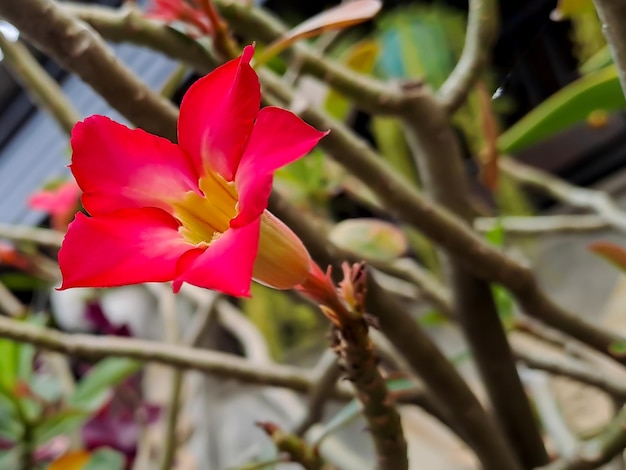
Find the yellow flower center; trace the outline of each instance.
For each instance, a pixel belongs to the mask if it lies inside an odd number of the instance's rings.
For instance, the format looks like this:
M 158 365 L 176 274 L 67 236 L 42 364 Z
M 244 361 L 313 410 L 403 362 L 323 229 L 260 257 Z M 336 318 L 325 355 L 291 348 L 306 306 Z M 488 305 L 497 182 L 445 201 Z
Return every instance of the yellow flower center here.
M 186 241 L 195 245 L 207 245 L 216 239 L 229 228 L 230 220 L 237 215 L 237 204 L 238 196 L 234 183 L 227 182 L 218 175 L 212 172 L 207 172 L 208 174 L 200 179 L 199 186 L 205 197 L 193 192 L 189 192 L 182 201 L 173 202 L 174 214 L 182 222 L 179 231 Z

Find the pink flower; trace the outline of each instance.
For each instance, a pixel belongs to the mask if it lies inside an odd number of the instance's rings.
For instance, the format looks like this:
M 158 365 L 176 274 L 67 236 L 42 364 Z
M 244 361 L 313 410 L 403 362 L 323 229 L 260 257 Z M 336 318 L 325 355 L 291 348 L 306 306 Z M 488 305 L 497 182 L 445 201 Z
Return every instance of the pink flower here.
M 213 27 L 209 19 L 206 14 L 198 4 L 196 0 L 154 0 L 152 5 L 147 12 L 148 17 L 168 23 L 172 23 L 176 21 L 180 21 L 193 28 L 192 35 L 201 36 L 211 36 L 213 32 Z
M 31 208 L 48 213 L 51 217 L 52 226 L 57 230 L 65 231 L 75 212 L 78 206 L 80 194 L 80 189 L 73 180 L 62 183 L 53 189 L 46 189 L 33 193 L 29 198 L 28 203 Z
M 91 217 L 79 213 L 70 225 L 58 257 L 63 277 L 62 289 L 74 287 L 108 287 L 147 282 L 173 281 L 176 292 L 184 282 L 238 296 L 250 296 L 251 278 L 277 289 L 289 289 L 299 284 L 310 274 L 312 261 L 300 240 L 280 221 L 266 210 L 275 170 L 299 158 L 311 150 L 325 134 L 313 128 L 289 111 L 275 107 L 259 109 L 261 96 L 258 77 L 249 64 L 255 49 L 248 45 L 240 58 L 228 62 L 192 85 L 182 101 L 178 126 L 178 145 L 139 129 L 133 130 L 102 116 L 92 116 L 74 127 L 71 142 L 73 152 L 71 170 L 83 192 L 82 203 Z

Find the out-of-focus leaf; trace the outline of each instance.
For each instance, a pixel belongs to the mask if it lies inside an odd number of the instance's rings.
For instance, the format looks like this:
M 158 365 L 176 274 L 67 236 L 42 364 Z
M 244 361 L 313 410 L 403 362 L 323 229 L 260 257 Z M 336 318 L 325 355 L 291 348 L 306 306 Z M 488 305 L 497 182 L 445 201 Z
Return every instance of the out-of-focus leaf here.
M 69 401 L 69 405 L 85 410 L 94 410 L 99 408 L 106 400 L 108 390 L 119 383 L 130 375 L 138 371 L 142 365 L 139 361 L 123 358 L 106 358 L 97 363 L 90 371 L 87 376 L 80 381 Z
M 598 241 L 589 245 L 589 250 L 594 253 L 606 259 L 622 271 L 626 271 L 626 249 L 623 247 L 614 243 L 605 241 Z
M 344 55 L 340 60 L 344 65 L 352 70 L 363 74 L 370 75 L 374 68 L 379 52 L 379 47 L 378 43 L 372 40 L 367 39 L 354 44 Z M 350 110 L 350 101 L 341 94 L 333 89 L 331 89 L 328 94 L 324 106 L 330 115 L 340 120 L 345 120 Z
M 551 14 L 551 19 L 555 21 L 561 21 L 572 17 L 572 16 L 591 11 L 593 11 L 594 8 L 592 0 L 559 0 L 556 9 Z
M 430 310 L 424 314 L 419 316 L 418 320 L 419 324 L 425 327 L 435 327 L 450 323 L 449 322 L 449 319 L 440 312 L 436 310 Z
M 491 284 L 490 286 L 498 314 L 506 329 L 513 327 L 514 322 L 515 306 L 514 298 L 510 292 L 502 286 L 495 284 Z M 499 218 L 494 227 L 485 234 L 485 237 L 488 242 L 498 247 L 504 247 L 505 239 L 506 232 Z
M 340 247 L 350 251 L 365 258 L 380 261 L 387 261 L 395 259 L 405 253 L 408 247 L 407 239 L 401 229 L 394 225 L 381 220 L 368 218 L 348 219 L 336 224 L 329 234 L 329 239 Z
M 373 116 L 371 122 L 371 130 L 378 149 L 385 159 L 396 169 L 398 173 L 404 177 L 410 182 L 417 185 L 418 181 L 417 172 L 401 126 L 397 119 L 384 116 Z
M 65 454 L 50 464 L 47 468 L 47 470 L 84 470 L 87 464 L 90 460 L 92 456 L 89 452 L 82 450 L 78 451 L 73 451 Z
M 19 346 L 19 343 L 8 339 L 0 339 L 0 386 L 8 391 L 12 390 L 16 383 L 18 376 Z
M 613 65 L 579 79 L 557 92 L 526 115 L 500 136 L 498 140 L 498 147 L 502 153 L 516 152 L 568 128 L 577 123 L 584 122 L 593 111 L 602 110 L 607 112 L 619 110 L 626 108 L 626 101 L 620 86 L 615 66 Z
M 611 54 L 608 46 L 604 46 L 584 63 L 581 66 L 579 70 L 582 75 L 586 75 L 595 72 L 604 68 L 612 64 L 613 63 Z
M 615 355 L 619 357 L 625 357 L 626 355 L 626 341 L 624 340 L 619 340 L 621 341 L 612 342 L 614 343 L 610 344 L 609 349 L 610 353 Z
M 124 470 L 125 466 L 125 459 L 123 455 L 111 449 L 104 448 L 98 450 L 92 454 L 88 462 L 81 470 Z
M 306 20 L 269 45 L 257 58 L 255 62 L 258 65 L 263 64 L 298 40 L 313 37 L 327 31 L 350 27 L 368 20 L 374 17 L 382 7 L 382 1 L 378 0 L 355 0 L 350 2 L 341 4 L 325 11 Z
M 39 422 L 35 428 L 34 433 L 35 442 L 37 446 L 42 445 L 59 435 L 68 435 L 76 430 L 90 417 L 87 411 L 76 409 L 66 409 L 43 419 Z

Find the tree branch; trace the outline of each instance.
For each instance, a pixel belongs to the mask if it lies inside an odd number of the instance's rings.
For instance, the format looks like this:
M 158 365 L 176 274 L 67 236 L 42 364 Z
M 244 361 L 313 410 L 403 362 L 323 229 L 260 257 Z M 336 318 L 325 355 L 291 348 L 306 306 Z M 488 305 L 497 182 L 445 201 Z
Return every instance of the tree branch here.
M 446 211 L 439 208 L 420 195 L 398 175 L 393 172 L 364 141 L 355 136 L 345 125 L 308 106 L 301 114 L 306 120 L 320 128 L 330 128 L 334 131 L 323 140 L 321 145 L 327 149 L 335 159 L 374 190 L 393 213 L 425 234 L 434 241 L 461 259 L 467 269 L 481 278 L 504 285 L 516 296 L 526 313 L 564 332 L 619 361 L 626 364 L 626 358 L 616 357 L 611 351 L 611 345 L 622 338 L 593 325 L 589 324 L 552 302 L 540 288 L 531 270 L 515 261 L 488 244 Z M 283 102 L 292 103 L 293 95 L 274 74 L 262 70 L 265 86 L 276 94 Z
M 620 357 L 612 352 L 611 344 L 622 339 L 618 335 L 586 322 L 552 302 L 539 286 L 531 269 L 521 264 L 486 242 L 450 212 L 434 204 L 428 199 L 415 191 L 405 180 L 390 169 L 367 143 L 355 135 L 344 125 L 308 105 L 299 114 L 311 124 L 321 129 L 332 129 L 331 133 L 321 141 L 320 145 L 338 162 L 369 186 L 392 213 L 422 232 L 461 261 L 466 269 L 482 279 L 501 284 L 512 292 L 526 313 L 568 334 L 620 362 L 626 363 L 626 357 Z M 278 77 L 264 68 L 259 73 L 267 90 L 279 97 L 283 103 L 292 103 L 294 96 Z
M 575 215 L 524 216 L 508 216 L 500 218 L 483 217 L 475 219 L 473 225 L 476 230 L 480 232 L 488 232 L 499 226 L 509 235 L 514 236 L 571 233 L 578 233 L 602 230 L 610 227 L 610 224 L 603 218 L 597 215 L 591 214 L 589 215 L 581 214 Z
M 186 37 L 182 34 L 162 23 L 148 18 L 134 5 L 130 4 L 116 9 L 110 7 L 72 3 L 62 3 L 62 9 L 87 23 L 96 31 L 108 40 L 115 42 L 124 42 L 129 41 L 158 51 L 173 59 L 182 61 L 200 73 L 207 73 L 219 64 L 198 41 Z
M 497 0 L 470 0 L 465 45 L 460 59 L 452 72 L 439 89 L 438 94 L 442 104 L 448 113 L 452 114 L 462 105 L 487 64 L 491 50 L 497 36 L 498 14 Z
M 626 3 L 620 0 L 594 0 L 595 7 L 602 22 L 602 29 L 610 49 L 613 60 L 617 68 L 618 74 L 623 92 L 626 93 Z
M 593 211 L 612 227 L 626 234 L 626 215 L 608 194 L 602 191 L 586 189 L 575 186 L 544 171 L 519 162 L 512 158 L 499 158 L 499 169 L 520 183 L 537 189 L 573 207 L 588 209 Z
M 498 430 L 492 418 L 488 416 L 472 392 L 453 366 L 445 358 L 429 337 L 419 327 L 397 300 L 381 288 L 370 275 L 367 290 L 367 311 L 378 317 L 381 330 L 404 356 L 417 376 L 421 378 L 434 395 L 444 403 L 445 420 L 454 424 L 454 426 L 467 440 L 486 469 L 516 468 L 515 462 L 507 444 Z M 332 266 L 336 275 L 340 273 L 342 259 L 333 244 L 321 237 L 316 227 L 295 208 L 274 192 L 270 199 L 270 210 L 294 230 L 296 234 L 300 237 L 315 260 L 322 266 Z
M 64 234 L 56 230 L 32 227 L 28 226 L 19 226 L 3 224 L 0 224 L 0 238 L 4 238 L 19 242 L 25 242 L 34 243 L 39 245 L 59 248 L 63 240 Z
M 56 81 L 51 78 L 32 55 L 25 45 L 18 41 L 9 41 L 0 31 L 0 47 L 4 55 L 4 59 L 17 80 L 21 83 L 35 104 L 39 107 L 49 112 L 64 131 L 69 135 L 76 121 L 80 120 L 80 115 L 65 96 L 63 91 Z
M 455 316 L 466 338 L 498 420 L 506 434 L 524 468 L 532 468 L 545 463 L 549 460 L 529 402 L 517 372 L 513 356 L 488 283 L 470 274 L 455 255 L 445 256 L 452 293 Z M 422 86 L 413 93 L 413 105 L 404 118 L 404 128 L 418 166 L 424 188 L 434 200 L 469 223 L 472 217 L 468 187 L 462 161 L 461 151 L 444 108 L 437 102 L 427 86 Z
M 299 392 L 308 392 L 316 385 L 312 375 L 293 367 L 278 365 L 270 365 L 253 364 L 243 358 L 223 353 L 157 342 L 119 337 L 111 337 L 61 333 L 55 330 L 39 327 L 0 316 L 0 337 L 31 344 L 41 348 L 83 358 L 124 357 L 149 362 L 156 362 L 184 369 L 190 369 L 234 379 L 247 383 L 289 388 Z M 345 387 L 339 385 L 333 392 L 334 397 L 349 399 L 354 395 Z
M 609 462 L 615 457 L 621 454 L 626 447 L 626 408 L 621 410 L 613 420 L 600 435 L 582 444 L 579 449 L 576 456 L 572 458 L 567 458 L 559 459 L 536 470 L 590 470 L 595 469 Z
M 116 57 L 100 36 L 84 23 L 77 20 L 51 0 L 24 0 L 17 2 L 10 0 L 1 0 L 0 5 L 0 15 L 19 29 L 24 36 L 70 71 L 76 73 L 110 104 L 136 125 L 158 135 L 176 140 L 176 129 L 177 111 L 176 107 L 153 92 L 143 83 L 124 65 Z

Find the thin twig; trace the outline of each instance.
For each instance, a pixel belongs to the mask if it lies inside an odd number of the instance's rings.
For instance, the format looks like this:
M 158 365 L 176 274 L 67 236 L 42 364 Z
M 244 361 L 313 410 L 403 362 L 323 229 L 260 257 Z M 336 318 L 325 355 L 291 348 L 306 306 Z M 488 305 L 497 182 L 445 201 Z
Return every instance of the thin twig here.
M 500 218 L 483 217 L 475 219 L 473 224 L 475 229 L 480 232 L 489 232 L 497 227 L 501 227 L 505 231 L 507 235 L 514 236 L 541 235 L 546 234 L 550 235 L 568 233 L 582 233 L 607 229 L 611 226 L 605 219 L 597 215 L 591 214 L 582 214 L 578 215 L 560 215 L 538 216 L 508 216 Z
M 55 2 L 51 0 L 24 0 L 17 2 L 10 0 L 1 0 L 0 5 L 0 15 L 19 29 L 22 34 L 39 48 L 69 70 L 76 73 L 108 102 L 133 123 L 149 131 L 161 136 L 176 140 L 176 132 L 177 110 L 175 106 L 152 91 L 118 60 L 100 36 L 84 23 L 77 20 Z
M 252 364 L 243 358 L 219 352 L 193 349 L 188 347 L 130 338 L 97 336 L 78 334 L 68 334 L 2 317 L 0 317 L 0 337 L 32 344 L 41 348 L 64 353 L 73 356 L 85 358 L 124 357 L 149 362 L 156 362 L 171 366 L 194 370 L 239 380 L 245 383 L 268 385 L 287 388 L 301 392 L 309 392 L 315 384 L 311 374 L 291 366 Z M 333 397 L 351 398 L 352 394 L 346 386 L 338 385 L 333 392 Z
M 126 6 L 120 8 L 64 2 L 61 6 L 64 10 L 89 24 L 95 30 L 109 41 L 118 42 L 125 42 L 129 41 L 158 51 L 173 59 L 182 61 L 203 75 L 218 65 L 214 58 L 200 43 L 181 34 L 161 22 L 145 17 L 142 12 L 128 2 Z
M 547 463 L 548 457 L 531 406 L 517 371 L 513 355 L 488 282 L 477 277 L 464 266 L 458 256 L 446 251 L 442 253 L 450 282 L 455 316 L 465 336 L 499 423 L 502 427 L 523 468 L 531 468 Z M 408 111 L 403 121 L 405 132 L 418 167 L 425 190 L 434 200 L 457 215 L 469 224 L 472 217 L 469 188 L 465 174 L 460 146 L 451 126 L 446 112 L 427 87 L 423 86 L 412 94 L 414 99 L 412 109 Z
M 626 3 L 620 0 L 594 0 L 595 7 L 602 22 L 602 30 L 609 46 L 613 60 L 617 68 L 618 74 L 623 92 L 626 93 Z
M 76 122 L 80 119 L 80 115 L 66 97 L 61 87 L 48 74 L 32 55 L 25 45 L 18 41 L 10 41 L 0 31 L 0 47 L 4 56 L 3 60 L 7 65 L 35 103 L 41 108 L 49 112 L 64 131 L 69 134 Z
M 61 246 L 63 240 L 64 234 L 56 230 L 25 226 L 0 224 L 0 238 L 4 238 L 19 242 L 27 242 L 50 247 L 57 248 Z
M 26 314 L 27 308 L 20 301 L 4 284 L 5 283 L 0 282 L 0 312 L 4 313 L 12 317 L 20 317 Z
M 314 369 L 317 384 L 310 394 L 305 416 L 294 430 L 294 435 L 303 436 L 311 426 L 318 422 L 322 419 L 324 407 L 334 387 L 341 375 L 341 371 L 336 358 L 332 352 L 326 351 L 322 356 Z
M 548 372 L 553 375 L 564 377 L 595 387 L 620 400 L 626 401 L 626 384 L 618 378 L 599 369 L 591 366 L 581 361 L 570 358 L 566 356 L 548 355 L 533 351 L 529 348 L 515 347 L 515 355 L 517 360 L 532 369 L 542 370 Z
M 166 412 L 165 429 L 163 443 L 163 448 L 159 468 L 161 470 L 170 470 L 173 465 L 178 444 L 177 433 L 178 418 L 180 409 L 180 401 L 185 374 L 183 369 L 179 368 L 173 368 L 171 372 L 170 384 L 171 388 Z M 165 341 L 170 344 L 176 344 L 179 340 L 179 331 L 177 315 L 176 302 L 173 292 L 167 284 L 160 285 L 159 308 L 163 320 Z
M 581 444 L 575 456 L 570 458 L 561 458 L 536 470 L 590 470 L 598 468 L 611 461 L 614 457 L 623 453 L 626 446 L 626 408 L 621 410 L 613 420 L 600 435 L 588 441 Z
M 470 0 L 465 45 L 460 59 L 452 72 L 439 89 L 438 94 L 442 104 L 448 113 L 452 113 L 465 103 L 467 96 L 480 76 L 487 62 L 497 35 L 498 15 L 497 0 Z
M 499 166 L 501 170 L 519 183 L 529 186 L 549 195 L 562 202 L 574 207 L 592 210 L 608 224 L 619 231 L 626 233 L 626 215 L 609 195 L 602 191 L 577 187 L 544 171 L 519 162 L 512 158 L 499 158 Z

